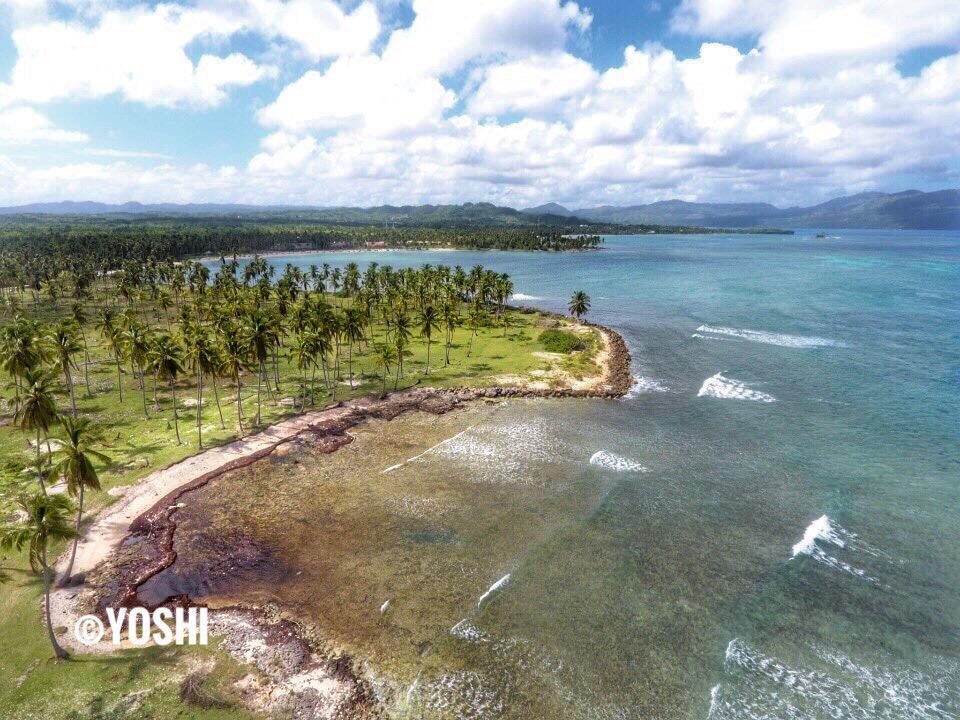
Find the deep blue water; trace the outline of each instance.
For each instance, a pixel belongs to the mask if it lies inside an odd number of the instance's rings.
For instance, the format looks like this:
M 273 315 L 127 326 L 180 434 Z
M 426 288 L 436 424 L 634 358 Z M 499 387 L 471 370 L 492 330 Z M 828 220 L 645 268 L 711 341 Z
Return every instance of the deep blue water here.
M 823 240 L 801 231 L 794 236 L 610 236 L 601 251 L 584 253 L 424 252 L 328 254 L 270 258 L 276 264 L 438 264 L 482 265 L 513 276 L 518 302 L 561 311 L 573 290 L 583 289 L 594 299 L 590 319 L 621 331 L 629 344 L 638 385 L 627 399 L 611 402 L 544 404 L 543 417 L 587 457 L 598 450 L 645 465 L 644 474 L 580 462 L 564 471 L 582 478 L 606 476 L 613 483 L 592 511 L 522 554 L 510 584 L 511 602 L 493 604 L 474 620 L 487 631 L 538 645 L 562 660 L 564 671 L 526 679 L 566 707 L 567 717 L 682 718 L 960 718 L 960 233 L 842 230 Z M 476 671 L 505 693 L 504 679 L 479 666 Z M 507 703 L 501 714 L 523 717 Z

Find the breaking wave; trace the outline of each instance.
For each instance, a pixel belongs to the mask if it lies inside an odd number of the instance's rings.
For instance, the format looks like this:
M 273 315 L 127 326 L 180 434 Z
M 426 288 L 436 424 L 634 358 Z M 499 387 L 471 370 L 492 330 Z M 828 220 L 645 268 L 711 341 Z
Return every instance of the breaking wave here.
M 798 336 L 786 334 L 718 326 L 702 325 L 697 328 L 697 333 L 694 337 L 706 338 L 710 336 L 720 336 L 737 338 L 759 343 L 791 348 L 844 347 L 843 343 L 827 338 L 812 336 Z
M 749 645 L 737 637 L 727 647 L 724 663 L 724 682 L 712 688 L 708 720 L 732 720 L 780 718 L 791 719 L 830 717 L 848 720 L 946 720 L 952 718 L 960 700 L 957 665 L 947 662 L 923 672 L 913 667 L 867 667 L 840 653 L 815 647 L 806 667 L 792 666 Z
M 633 383 L 629 390 L 623 397 L 626 399 L 635 398 L 644 394 L 670 392 L 670 389 L 656 379 L 635 375 L 633 378 Z
M 513 300 L 522 301 L 532 301 L 541 300 L 544 299 L 540 296 L 529 295 L 522 293 L 514 293 L 510 296 Z
M 728 399 L 747 400 L 768 403 L 776 402 L 776 398 L 769 394 L 753 389 L 745 382 L 732 378 L 724 377 L 721 372 L 705 380 L 698 393 L 698 397 L 712 397 L 722 399 Z
M 878 580 L 870 576 L 863 570 L 840 560 L 829 554 L 820 546 L 825 545 L 832 545 L 839 548 L 846 548 L 858 537 L 832 521 L 826 514 L 809 523 L 800 541 L 793 545 L 791 558 L 795 558 L 801 555 L 807 556 L 832 568 L 837 569 L 878 584 Z
M 602 450 L 593 454 L 589 460 L 590 464 L 619 472 L 648 472 L 647 468 L 641 464 L 633 460 L 619 456 L 604 450 Z

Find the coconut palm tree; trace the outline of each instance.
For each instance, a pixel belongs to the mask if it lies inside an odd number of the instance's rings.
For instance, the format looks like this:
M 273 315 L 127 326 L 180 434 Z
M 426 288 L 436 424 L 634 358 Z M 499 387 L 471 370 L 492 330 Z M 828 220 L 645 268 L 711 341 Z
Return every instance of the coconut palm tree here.
M 24 385 L 22 404 L 18 411 L 17 419 L 22 430 L 35 432 L 37 477 L 42 493 L 47 494 L 43 478 L 43 465 L 41 461 L 41 433 L 45 441 L 50 427 L 57 421 L 58 417 L 51 375 L 40 367 L 25 372 L 23 379 Z M 47 441 L 48 456 L 50 448 Z
M 77 417 L 77 410 L 75 392 L 71 369 L 77 369 L 73 356 L 83 350 L 83 346 L 79 340 L 77 328 L 72 318 L 62 321 L 51 330 L 46 339 L 53 351 L 56 366 L 62 369 L 67 389 L 70 396 L 72 413 L 73 417 Z
M 109 308 L 104 308 L 99 315 L 97 322 L 97 328 L 114 357 L 116 365 L 118 381 L 118 390 L 121 403 L 123 402 L 121 364 L 126 351 L 122 329 L 118 326 L 115 313 Z
M 418 321 L 419 329 L 421 337 L 425 338 L 427 343 L 427 354 L 426 375 L 430 375 L 430 360 L 432 335 L 433 331 L 439 329 L 438 314 L 434 305 L 426 305 L 421 312 Z
M 88 345 L 85 332 L 83 328 L 88 319 L 87 314 L 82 302 L 76 302 L 72 304 L 71 315 L 79 331 L 83 346 L 84 354 L 84 379 L 88 398 L 92 396 L 92 391 L 90 386 L 89 373 L 90 358 Z
M 351 307 L 346 310 L 343 317 L 341 327 L 344 338 L 348 344 L 348 365 L 349 379 L 351 390 L 354 386 L 352 368 L 353 356 L 352 348 L 354 343 L 364 339 L 364 326 L 365 322 L 363 313 L 361 309 L 357 307 Z
M 240 433 L 243 434 L 243 419 L 241 393 L 241 383 L 240 376 L 247 366 L 249 357 L 249 347 L 239 328 L 233 323 L 229 323 L 224 327 L 221 342 L 221 367 L 224 373 L 233 378 L 236 390 L 236 397 L 237 419 Z
M 156 337 L 151 350 L 151 356 L 152 364 L 156 371 L 156 376 L 159 380 L 166 381 L 172 393 L 173 415 L 176 436 L 178 445 L 182 444 L 179 429 L 177 407 L 176 380 L 183 371 L 182 348 L 178 340 L 168 333 L 164 332 Z
M 386 386 L 390 371 L 397 357 L 396 350 L 386 342 L 377 346 L 376 350 L 375 359 L 376 366 L 383 382 L 382 389 L 382 395 L 386 395 Z
M 572 296 L 568 305 L 568 309 L 571 315 L 579 321 L 582 317 L 586 315 L 591 306 L 591 298 L 582 290 L 577 290 Z
M 455 297 L 451 295 L 445 301 L 442 307 L 441 314 L 445 332 L 445 365 L 450 365 L 450 351 L 452 344 L 453 333 L 459 321 L 459 303 Z
M 259 425 L 261 421 L 262 393 L 262 382 L 267 378 L 267 392 L 270 392 L 269 380 L 266 376 L 266 364 L 270 350 L 277 340 L 276 326 L 272 318 L 258 307 L 250 311 L 245 319 L 245 333 L 251 358 L 256 363 L 258 370 L 257 411 L 254 424 Z
M 22 522 L 0 529 L 0 547 L 7 549 L 14 548 L 19 551 L 27 546 L 31 568 L 42 573 L 44 586 L 45 616 L 48 636 L 57 658 L 65 659 L 70 656 L 59 643 L 53 630 L 50 608 L 50 597 L 52 569 L 47 562 L 48 550 L 51 543 L 72 539 L 76 532 L 70 527 L 69 518 L 73 510 L 71 501 L 64 494 L 49 496 L 42 493 L 30 496 L 22 496 L 17 503 L 26 517 Z
M 197 414 L 196 421 L 198 433 L 198 447 L 202 449 L 202 417 L 203 395 L 203 381 L 205 376 L 212 377 L 216 396 L 216 373 L 220 363 L 217 349 L 204 329 L 196 325 L 189 325 L 184 330 L 187 365 L 196 372 L 197 382 Z M 224 428 L 222 412 L 220 412 L 221 424 Z M 217 397 L 218 412 L 220 410 L 219 401 Z
M 142 401 L 145 418 L 149 420 L 149 413 L 146 401 L 145 370 L 149 362 L 150 351 L 153 341 L 153 335 L 151 329 L 145 324 L 138 322 L 133 322 L 122 334 L 125 346 L 129 352 L 130 358 L 137 370 L 142 397 Z
M 61 476 L 66 480 L 68 493 L 78 499 L 76 526 L 76 532 L 69 562 L 63 577 L 64 582 L 68 582 L 71 576 L 78 544 L 84 503 L 85 490 L 99 490 L 100 486 L 97 472 L 93 464 L 94 460 L 103 463 L 109 463 L 111 459 L 93 446 L 102 439 L 99 430 L 89 418 L 77 418 L 66 416 L 61 418 L 62 430 L 60 434 L 63 445 L 53 453 L 58 460 L 52 467 L 50 475 L 51 483 Z

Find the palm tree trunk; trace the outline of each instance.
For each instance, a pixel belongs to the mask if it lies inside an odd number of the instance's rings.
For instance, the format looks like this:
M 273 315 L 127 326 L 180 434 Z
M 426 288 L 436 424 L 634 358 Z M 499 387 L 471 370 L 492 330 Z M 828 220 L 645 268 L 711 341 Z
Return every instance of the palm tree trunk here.
M 264 371 L 264 363 L 261 361 L 258 366 L 258 375 L 257 398 L 257 412 L 254 424 L 259 426 L 261 421 L 261 389 Z
M 142 366 L 139 371 L 139 380 L 142 396 L 143 408 L 146 419 L 149 419 L 149 412 L 147 406 L 146 400 L 145 381 L 145 375 Z
M 236 395 L 237 412 L 237 417 L 241 435 L 243 432 L 242 413 L 241 390 L 239 370 L 235 370 Z
M 85 382 L 87 393 L 87 397 L 92 397 L 92 392 L 90 387 L 89 372 L 89 368 L 90 360 L 87 342 L 86 340 L 85 333 L 81 326 L 81 334 L 84 347 L 84 351 L 85 363 L 84 368 Z
M 37 425 L 36 432 L 36 461 L 38 480 L 42 492 L 46 497 L 47 493 L 43 478 L 43 474 L 41 460 L 41 442 L 40 427 Z
M 178 446 L 182 443 L 179 431 L 177 407 L 177 397 L 175 385 L 175 381 L 171 380 L 169 384 L 172 392 L 173 406 L 173 415 Z
M 203 375 L 198 365 L 198 383 L 197 414 L 198 448 L 202 448 L 202 414 L 203 392 Z
M 59 659 L 68 659 L 69 655 L 58 642 L 53 630 L 51 613 L 50 608 L 50 570 L 47 565 L 46 556 L 46 547 L 44 546 L 41 551 L 41 562 L 44 581 L 45 612 L 48 635 L 56 656 Z
M 221 421 L 221 429 L 225 431 L 225 423 L 221 407 L 219 401 L 216 373 L 212 377 L 213 386 L 218 413 Z
M 81 481 L 79 491 L 78 508 L 76 524 L 76 536 L 73 541 L 73 545 L 69 562 L 63 577 L 63 583 L 66 584 L 70 580 L 80 537 L 80 533 L 84 499 L 85 486 Z
M 69 363 L 64 363 L 64 370 L 65 380 L 70 396 L 71 400 L 72 414 L 75 419 L 77 416 L 77 410 L 75 394 L 72 378 L 69 371 Z
M 431 339 L 429 335 L 427 337 L 427 358 L 426 375 L 430 375 L 430 366 L 431 344 Z
M 118 388 L 120 400 L 121 404 L 123 402 L 122 385 L 121 366 L 119 354 L 114 355 L 116 359 L 116 363 L 118 378 Z

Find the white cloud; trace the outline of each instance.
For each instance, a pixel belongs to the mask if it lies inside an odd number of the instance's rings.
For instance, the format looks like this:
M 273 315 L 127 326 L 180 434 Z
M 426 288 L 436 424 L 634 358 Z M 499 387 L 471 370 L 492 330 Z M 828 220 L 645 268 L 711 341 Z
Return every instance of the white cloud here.
M 674 26 L 683 31 L 712 36 L 730 36 L 759 35 L 759 44 L 768 60 L 779 63 L 831 60 L 839 58 L 890 58 L 913 48 L 941 45 L 960 46 L 960 5 L 942 0 L 842 0 L 781 0 L 775 3 L 764 0 L 684 0 L 674 17 Z
M 439 120 L 442 112 L 455 102 L 455 94 L 445 88 L 436 78 L 406 73 L 374 55 L 341 57 L 323 73 L 311 70 L 283 90 L 275 102 L 260 111 L 258 117 L 264 124 L 292 131 L 345 129 L 359 127 L 375 135 L 412 132 L 426 127 Z
M 527 58 L 485 68 L 481 73 L 482 81 L 469 102 L 469 110 L 476 115 L 498 115 L 511 112 L 540 114 L 556 110 L 562 102 L 583 94 L 598 79 L 598 74 L 590 64 L 567 53 L 558 52 L 547 55 L 537 55 Z
M 70 143 L 86 142 L 89 138 L 84 133 L 59 129 L 44 115 L 32 108 L 26 107 L 14 107 L 4 110 L 0 110 L 0 142 L 14 144 L 30 143 L 42 141 L 47 142 Z
M 400 66 L 414 72 L 442 75 L 453 72 L 471 60 L 502 55 L 513 57 L 558 50 L 563 47 L 569 30 L 586 31 L 593 17 L 575 3 L 556 0 L 413 0 L 413 9 L 416 15 L 411 27 L 394 31 L 383 54 L 384 59 L 392 66 Z
M 270 36 L 286 38 L 298 44 L 307 56 L 315 60 L 343 55 L 365 53 L 380 33 L 381 28 L 376 8 L 369 2 L 363 2 L 351 13 L 347 13 L 338 5 L 330 0 L 247 0 L 245 9 L 241 6 L 240 14 L 244 17 L 246 26 Z
M 56 21 L 27 26 L 12 33 L 18 56 L 7 95 L 26 102 L 42 103 L 60 99 L 97 98 L 113 94 L 149 105 L 174 106 L 183 103 L 214 106 L 223 100 L 225 87 L 250 84 L 273 73 L 273 68 L 259 66 L 237 52 L 225 58 L 204 54 L 195 65 L 185 51 L 189 44 L 204 37 L 230 35 L 238 26 L 225 24 L 223 16 L 205 11 L 161 5 L 151 10 L 143 8 L 106 12 L 93 27 L 77 22 Z

